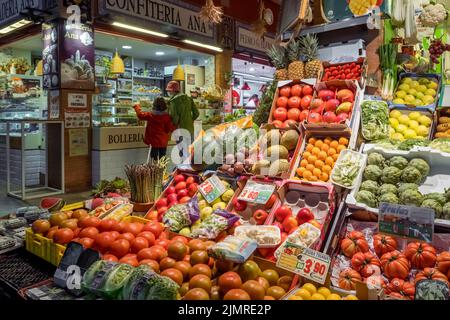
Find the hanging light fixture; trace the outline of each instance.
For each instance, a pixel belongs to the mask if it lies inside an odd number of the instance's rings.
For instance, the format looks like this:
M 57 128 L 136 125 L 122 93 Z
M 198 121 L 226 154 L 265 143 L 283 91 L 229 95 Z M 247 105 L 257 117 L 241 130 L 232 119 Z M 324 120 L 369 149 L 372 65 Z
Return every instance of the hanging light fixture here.
M 34 72 L 35 76 L 42 76 L 43 74 L 43 61 L 41 58 L 37 64 Z
M 125 73 L 125 69 L 124 62 L 121 58 L 118 53 L 118 50 L 116 49 L 115 55 L 112 60 L 111 71 L 112 74 L 121 74 Z
M 251 90 L 251 88 L 247 82 L 245 82 L 241 89 L 242 90 L 247 90 L 245 91 Z
M 180 64 L 180 53 L 178 56 L 178 64 L 176 68 L 175 68 L 173 73 L 172 80 L 177 81 L 185 81 L 185 72 L 183 68 Z M 178 49 L 178 54 L 180 51 L 180 49 Z

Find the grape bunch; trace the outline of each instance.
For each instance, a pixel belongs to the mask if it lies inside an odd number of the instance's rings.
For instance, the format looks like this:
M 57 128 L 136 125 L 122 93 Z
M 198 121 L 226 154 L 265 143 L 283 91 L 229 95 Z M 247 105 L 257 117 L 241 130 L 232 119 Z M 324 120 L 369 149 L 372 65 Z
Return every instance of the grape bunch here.
M 431 43 L 430 48 L 429 46 L 430 59 L 432 63 L 437 64 L 439 63 L 439 59 L 444 52 L 445 51 L 450 51 L 450 45 L 448 44 L 443 44 L 441 40 L 439 39 L 433 39 Z

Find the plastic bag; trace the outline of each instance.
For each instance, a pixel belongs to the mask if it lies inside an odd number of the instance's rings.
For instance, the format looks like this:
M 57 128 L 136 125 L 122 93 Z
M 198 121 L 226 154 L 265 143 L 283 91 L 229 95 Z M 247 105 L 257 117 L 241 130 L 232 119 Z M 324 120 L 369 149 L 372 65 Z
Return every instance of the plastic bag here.
M 196 229 L 191 232 L 191 237 L 196 238 L 200 238 L 215 239 L 221 232 L 226 230 L 239 220 L 239 216 L 236 215 L 224 210 L 216 210 L 211 215 L 201 222 L 201 224 Z
M 228 236 L 221 242 L 217 243 L 208 249 L 208 254 L 214 258 L 222 260 L 226 260 L 231 261 L 237 263 L 244 263 L 253 253 L 256 249 L 258 245 L 256 241 L 248 238 L 244 238 L 233 236 Z
M 124 300 L 146 300 L 148 288 L 148 282 L 151 277 L 157 275 L 150 266 L 146 265 L 141 265 L 133 270 L 133 272 L 129 278 L 128 281 L 122 290 L 121 299 Z
M 112 271 L 119 264 L 114 262 L 109 262 L 102 260 L 98 260 L 92 264 L 83 276 L 82 283 L 82 288 L 86 293 L 90 293 L 96 295 L 101 296 L 103 288 L 108 277 Z
M 166 213 L 163 218 L 163 223 L 167 225 L 172 232 L 177 232 L 186 227 L 190 226 L 198 220 L 200 219 L 200 210 L 198 204 L 198 200 L 196 196 L 192 200 L 185 204 L 176 205 L 170 208 Z

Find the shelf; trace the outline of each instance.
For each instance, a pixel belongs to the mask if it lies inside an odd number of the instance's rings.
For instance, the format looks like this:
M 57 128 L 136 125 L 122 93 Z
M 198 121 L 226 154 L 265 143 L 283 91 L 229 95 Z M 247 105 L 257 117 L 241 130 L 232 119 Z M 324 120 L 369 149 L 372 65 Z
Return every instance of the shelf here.
M 133 97 L 131 96 L 118 96 L 118 99 L 133 99 Z
M 121 81 L 132 82 L 132 79 L 130 78 L 118 78 L 117 80 Z
M 145 76 L 133 75 L 133 78 L 143 79 L 152 80 L 164 80 L 164 78 L 162 77 L 151 77 Z
M 122 93 L 130 93 L 133 91 L 131 90 L 124 89 L 121 89 L 117 90 L 117 92 Z

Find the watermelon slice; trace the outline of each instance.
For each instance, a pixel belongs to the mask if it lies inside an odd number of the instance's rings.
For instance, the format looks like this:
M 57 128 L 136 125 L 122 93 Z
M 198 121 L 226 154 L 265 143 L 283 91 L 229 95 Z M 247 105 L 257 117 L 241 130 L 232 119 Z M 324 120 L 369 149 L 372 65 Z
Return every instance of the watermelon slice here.
M 65 206 L 65 202 L 63 199 L 59 198 L 43 198 L 41 201 L 40 206 L 42 209 L 46 209 L 49 211 L 57 211 L 61 209 Z

